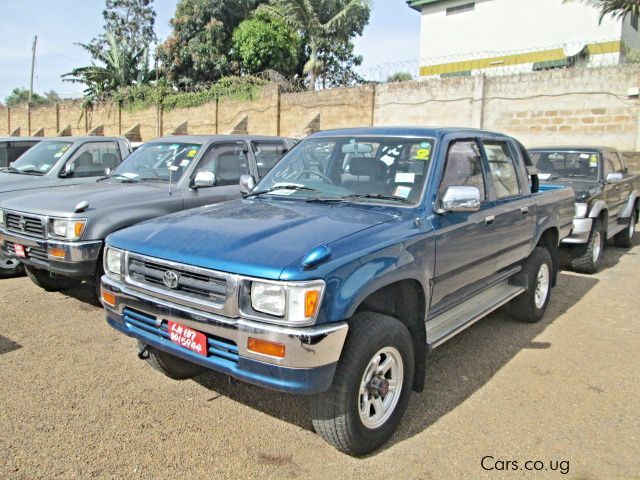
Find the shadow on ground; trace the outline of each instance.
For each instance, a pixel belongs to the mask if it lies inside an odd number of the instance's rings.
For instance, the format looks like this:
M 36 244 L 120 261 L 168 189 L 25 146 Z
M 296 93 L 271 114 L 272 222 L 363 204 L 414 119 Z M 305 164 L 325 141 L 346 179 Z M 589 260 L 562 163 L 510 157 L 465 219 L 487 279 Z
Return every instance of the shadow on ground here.
M 599 281 L 593 277 L 563 273 L 559 277 L 558 284 L 544 319 L 536 324 L 521 323 L 510 319 L 505 310 L 500 310 L 484 319 L 435 350 L 428 358 L 427 380 L 424 392 L 419 394 L 413 393 L 405 417 L 393 438 L 383 449 L 388 448 L 423 431 L 443 416 L 455 408 L 484 385 L 506 364 L 523 349 L 549 349 L 549 343 L 535 341 L 536 337 L 584 296 Z M 255 387 L 213 372 L 201 375 L 194 380 L 212 391 L 211 402 L 223 395 L 264 413 L 308 430 L 313 430 L 308 416 L 307 401 L 306 397 L 284 394 Z

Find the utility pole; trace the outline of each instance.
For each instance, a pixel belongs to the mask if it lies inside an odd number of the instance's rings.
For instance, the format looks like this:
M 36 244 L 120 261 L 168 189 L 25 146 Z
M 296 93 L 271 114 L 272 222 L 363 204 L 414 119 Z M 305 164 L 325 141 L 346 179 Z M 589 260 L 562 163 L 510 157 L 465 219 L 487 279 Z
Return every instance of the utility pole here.
M 37 35 L 35 35 L 34 38 L 32 49 L 31 75 L 30 76 L 30 88 L 28 102 L 29 107 L 32 99 L 33 89 L 34 72 L 35 66 L 35 60 L 37 41 Z

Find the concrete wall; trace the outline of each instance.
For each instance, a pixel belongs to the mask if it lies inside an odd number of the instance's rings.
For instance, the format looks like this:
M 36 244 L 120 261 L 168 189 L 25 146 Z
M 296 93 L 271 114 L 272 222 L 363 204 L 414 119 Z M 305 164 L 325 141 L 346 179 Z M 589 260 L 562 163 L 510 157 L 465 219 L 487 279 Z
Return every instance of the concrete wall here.
M 132 127 L 138 126 L 141 139 L 145 141 L 174 132 L 194 134 L 236 133 L 277 134 L 300 137 L 321 129 L 379 125 L 452 126 L 492 129 L 514 135 L 529 146 L 572 144 L 580 145 L 605 144 L 627 151 L 640 150 L 640 100 L 628 96 L 629 89 L 640 87 L 640 65 L 623 65 L 609 68 L 567 69 L 497 77 L 432 78 L 411 82 L 370 85 L 313 92 L 280 93 L 275 85 L 267 87 L 258 98 L 251 101 L 222 100 L 197 107 L 160 112 L 155 107 L 133 111 L 110 104 L 100 105 L 85 113 L 79 102 L 64 102 L 56 106 L 31 109 L 31 133 L 43 127 L 46 136 L 54 136 L 58 130 L 70 125 L 72 134 L 83 134 L 94 129 L 105 135 L 123 134 Z M 10 130 L 7 109 L 0 109 L 0 136 L 20 126 L 22 135 L 28 135 L 29 116 L 26 108 L 10 109 Z

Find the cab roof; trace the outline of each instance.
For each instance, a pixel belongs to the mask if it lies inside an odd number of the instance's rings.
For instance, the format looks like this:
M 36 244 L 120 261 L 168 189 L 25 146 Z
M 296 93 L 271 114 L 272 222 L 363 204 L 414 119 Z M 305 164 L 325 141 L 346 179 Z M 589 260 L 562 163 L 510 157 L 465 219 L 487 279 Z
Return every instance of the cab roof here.
M 327 130 L 310 135 L 308 138 L 312 138 L 338 136 L 382 136 L 415 137 L 425 137 L 438 138 L 448 134 L 456 134 L 473 136 L 478 135 L 487 135 L 511 138 L 506 135 L 501 133 L 479 129 L 448 127 L 428 127 L 406 126 L 394 126 L 392 127 L 367 127 Z
M 167 136 L 154 139 L 143 143 L 203 143 L 201 144 L 217 141 L 250 140 L 248 141 L 257 140 L 272 140 L 287 139 L 287 137 L 277 136 L 255 135 L 221 135 L 183 135 Z

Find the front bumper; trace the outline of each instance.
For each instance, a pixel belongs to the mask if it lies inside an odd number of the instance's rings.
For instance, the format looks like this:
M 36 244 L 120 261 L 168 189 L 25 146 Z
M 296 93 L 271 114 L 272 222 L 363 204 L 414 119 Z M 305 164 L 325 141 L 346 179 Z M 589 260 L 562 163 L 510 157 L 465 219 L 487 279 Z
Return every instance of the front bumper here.
M 82 279 L 92 276 L 96 271 L 96 264 L 102 247 L 103 241 L 68 242 L 51 239 L 39 239 L 0 229 L 0 255 L 9 258 L 17 259 L 27 265 L 46 270 L 55 274 Z M 12 247 L 17 244 L 25 247 L 26 257 L 16 257 L 14 248 Z M 53 256 L 49 252 L 53 249 L 64 252 L 64 256 Z
M 116 302 L 114 307 L 104 304 L 107 314 L 107 321 L 112 327 L 148 345 L 205 367 L 257 385 L 285 392 L 310 394 L 326 391 L 331 385 L 337 362 L 342 351 L 348 328 L 345 322 L 301 328 L 286 327 L 243 319 L 232 319 L 176 305 L 140 292 L 103 275 L 102 289 L 115 295 Z M 166 326 L 169 320 L 206 334 L 208 339 L 209 354 L 205 357 L 171 342 Z M 286 355 L 281 359 L 264 355 L 248 350 L 247 345 L 249 337 L 284 344 Z
M 573 227 L 570 235 L 562 240 L 562 244 L 584 244 L 588 242 L 593 222 L 593 218 L 574 218 L 573 223 Z

